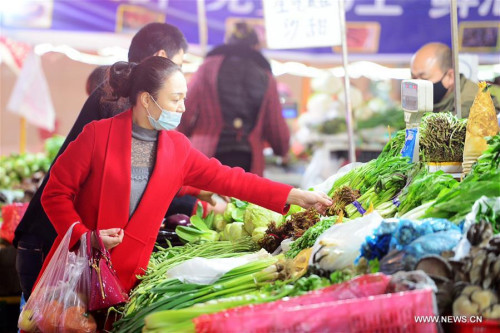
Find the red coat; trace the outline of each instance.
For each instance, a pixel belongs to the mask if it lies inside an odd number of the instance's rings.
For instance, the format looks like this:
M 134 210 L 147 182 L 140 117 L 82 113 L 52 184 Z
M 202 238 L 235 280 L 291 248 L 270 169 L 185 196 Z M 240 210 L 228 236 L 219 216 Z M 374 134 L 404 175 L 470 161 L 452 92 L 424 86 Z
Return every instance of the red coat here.
M 189 141 L 183 134 L 173 131 L 161 131 L 159 135 L 155 167 L 143 196 L 134 214 L 129 220 L 129 206 L 131 182 L 131 166 L 132 112 L 129 110 L 115 117 L 88 124 L 76 140 L 70 144 L 51 169 L 51 175 L 42 196 L 42 204 L 57 232 L 58 236 L 44 264 L 44 269 L 70 225 L 76 221 L 83 222 L 76 225 L 73 232 L 70 247 L 74 246 L 82 235 L 88 230 L 115 228 L 123 228 L 125 233 L 123 242 L 111 250 L 112 263 L 124 287 L 129 290 L 136 284 L 136 274 L 142 274 L 146 268 L 164 215 L 174 196 L 184 184 L 249 201 L 280 213 L 284 212 L 286 202 L 291 186 L 277 183 L 245 172 L 240 168 L 230 168 L 222 165 L 215 159 L 210 159 L 192 147 Z
M 182 120 L 177 130 L 189 137 L 194 147 L 209 157 L 214 157 L 224 123 L 217 88 L 218 73 L 224 58 L 221 54 L 208 57 L 189 81 L 186 103 L 186 111 L 183 115 Z M 288 127 L 282 115 L 282 109 L 279 99 L 276 82 L 271 73 L 267 73 L 268 77 L 268 86 L 258 114 L 255 126 L 248 137 L 252 152 L 252 159 L 251 172 L 259 175 L 263 174 L 265 163 L 263 152 L 266 142 L 270 143 L 275 155 L 286 156 L 289 149 L 289 140 L 290 136 Z

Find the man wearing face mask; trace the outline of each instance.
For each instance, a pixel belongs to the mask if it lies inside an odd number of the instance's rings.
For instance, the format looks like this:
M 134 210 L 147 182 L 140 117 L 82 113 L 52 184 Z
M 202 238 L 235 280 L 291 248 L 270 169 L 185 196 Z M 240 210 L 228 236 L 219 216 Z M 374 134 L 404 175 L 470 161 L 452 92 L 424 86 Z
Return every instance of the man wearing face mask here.
M 452 67 L 452 54 L 451 50 L 447 45 L 440 43 L 428 43 L 421 47 L 412 58 L 411 63 L 411 73 L 413 79 L 423 79 L 433 82 L 433 100 L 434 112 L 438 112 L 449 111 L 456 114 L 454 102 L 454 90 L 455 86 L 454 77 L 454 71 Z M 460 92 L 461 114 L 463 118 L 467 118 L 469 113 L 478 89 L 477 84 L 467 78 L 462 74 L 460 74 Z M 500 105 L 494 97 L 492 97 L 497 113 L 500 112 Z

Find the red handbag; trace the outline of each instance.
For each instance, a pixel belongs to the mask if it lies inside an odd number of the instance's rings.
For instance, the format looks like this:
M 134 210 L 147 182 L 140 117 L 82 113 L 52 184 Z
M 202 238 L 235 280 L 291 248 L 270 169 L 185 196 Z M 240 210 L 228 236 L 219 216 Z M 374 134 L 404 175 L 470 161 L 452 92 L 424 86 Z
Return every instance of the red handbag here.
M 91 269 L 91 273 L 88 302 L 88 310 L 91 311 L 106 309 L 112 306 L 128 301 L 128 296 L 121 285 L 112 266 L 109 251 L 105 248 L 101 238 L 97 229 L 94 233 L 100 249 L 92 249 L 91 240 L 92 231 L 87 232 L 87 253 L 89 260 L 89 265 Z

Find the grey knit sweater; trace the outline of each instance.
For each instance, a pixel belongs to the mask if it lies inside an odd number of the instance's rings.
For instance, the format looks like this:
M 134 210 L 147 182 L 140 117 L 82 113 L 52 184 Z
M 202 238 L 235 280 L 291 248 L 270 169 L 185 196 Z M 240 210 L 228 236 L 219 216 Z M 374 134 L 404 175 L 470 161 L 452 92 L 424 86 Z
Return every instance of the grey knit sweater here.
M 143 195 L 154 167 L 157 149 L 157 145 L 158 131 L 143 128 L 133 123 L 132 131 L 131 160 L 131 189 L 130 196 L 129 217 L 131 217 L 138 205 Z

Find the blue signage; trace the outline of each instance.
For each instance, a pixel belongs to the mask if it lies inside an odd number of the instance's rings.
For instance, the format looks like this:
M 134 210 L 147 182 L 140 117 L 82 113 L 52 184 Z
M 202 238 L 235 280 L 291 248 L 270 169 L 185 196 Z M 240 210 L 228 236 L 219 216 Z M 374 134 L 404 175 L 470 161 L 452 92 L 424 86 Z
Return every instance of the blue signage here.
M 0 23 L 1 29 L 45 29 L 71 31 L 132 33 L 148 22 L 157 21 L 170 23 L 180 27 L 190 44 L 199 44 L 199 35 L 197 1 L 193 0 L 45 0 L 43 1 L 10 1 L 12 4 L 2 9 Z M 451 45 L 450 20 L 450 0 L 344 0 L 345 5 L 350 53 L 365 52 L 388 54 L 401 53 L 413 53 L 422 45 L 431 41 L 439 41 Z M 258 20 L 263 18 L 262 0 L 205 0 L 205 6 L 208 29 L 208 45 L 223 44 L 227 20 L 240 18 Z M 491 38 L 491 47 L 497 47 L 500 13 L 500 0 L 458 0 L 458 13 L 459 25 L 468 22 L 485 22 L 490 25 L 479 37 L 476 30 L 470 31 L 464 30 L 464 36 L 470 36 L 469 45 L 488 44 Z M 324 53 L 332 53 L 332 48 L 317 48 L 308 51 Z M 283 0 L 285 7 L 296 0 Z M 330 0 L 308 0 L 312 3 Z

